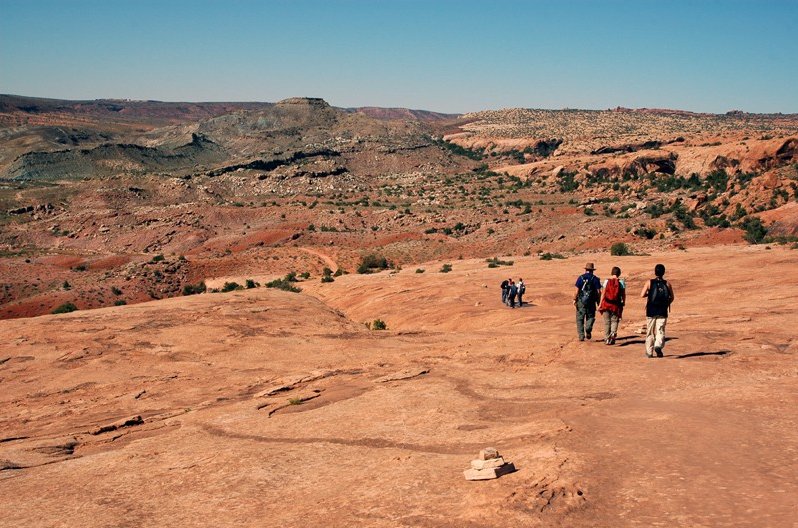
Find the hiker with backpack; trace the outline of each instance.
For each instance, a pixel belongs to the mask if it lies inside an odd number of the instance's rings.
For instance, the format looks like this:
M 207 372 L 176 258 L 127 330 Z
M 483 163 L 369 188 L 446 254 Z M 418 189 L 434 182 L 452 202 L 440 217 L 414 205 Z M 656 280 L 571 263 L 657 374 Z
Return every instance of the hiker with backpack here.
M 654 270 L 655 278 L 651 279 L 642 291 L 641 296 L 647 299 L 646 304 L 647 331 L 646 336 L 646 354 L 647 358 L 663 357 L 663 350 L 665 342 L 665 330 L 670 307 L 674 299 L 673 287 L 664 279 L 665 265 L 657 264 Z
M 626 298 L 625 281 L 620 279 L 621 271 L 619 267 L 612 267 L 611 278 L 604 281 L 602 291 L 601 299 L 599 303 L 599 313 L 603 315 L 605 324 L 605 344 L 610 345 L 615 344 L 619 324 L 625 303 Z
M 600 297 L 602 286 L 599 278 L 593 274 L 595 267 L 593 263 L 587 263 L 585 266 L 585 273 L 578 277 L 575 284 L 576 289 L 573 301 L 576 311 L 576 324 L 579 341 L 590 340 L 595 319 L 596 308 Z
M 502 297 L 502 302 L 503 304 L 507 304 L 507 299 L 509 292 L 509 285 L 510 279 L 506 279 L 501 283 Z
M 525 293 L 525 285 L 522 278 L 519 278 L 519 281 L 517 286 L 518 294 L 517 299 L 518 297 L 518 306 L 521 307 L 523 306 L 523 296 Z
M 515 308 L 515 300 L 518 292 L 518 288 L 512 279 L 509 280 L 508 297 L 508 304 L 511 308 Z

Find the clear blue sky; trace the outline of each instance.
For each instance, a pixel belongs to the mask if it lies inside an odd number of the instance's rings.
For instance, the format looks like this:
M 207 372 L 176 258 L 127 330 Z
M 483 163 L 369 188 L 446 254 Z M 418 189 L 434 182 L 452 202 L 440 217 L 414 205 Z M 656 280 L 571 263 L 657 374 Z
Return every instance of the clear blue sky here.
M 273 101 L 292 96 L 318 96 L 337 106 L 393 106 L 456 112 L 509 107 L 562 108 L 660 107 L 713 112 L 735 109 L 757 112 L 798 112 L 798 0 L 586 1 L 357 0 L 293 1 L 73 0 L 0 0 L 0 93 L 73 99 L 124 98 L 181 101 Z

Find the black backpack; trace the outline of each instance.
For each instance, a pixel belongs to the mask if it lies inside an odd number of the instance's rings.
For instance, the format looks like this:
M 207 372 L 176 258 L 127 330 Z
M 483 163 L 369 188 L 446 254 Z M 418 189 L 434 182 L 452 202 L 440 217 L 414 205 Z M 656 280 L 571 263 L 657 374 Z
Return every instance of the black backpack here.
M 593 275 L 582 275 L 583 283 L 580 294 L 580 299 L 584 305 L 589 305 L 591 302 L 595 304 L 596 296 L 596 290 L 594 286 L 594 282 Z
M 668 289 L 666 280 L 657 278 L 659 279 L 653 279 L 649 288 L 648 301 L 651 306 L 662 308 L 668 307 L 670 303 L 670 294 Z

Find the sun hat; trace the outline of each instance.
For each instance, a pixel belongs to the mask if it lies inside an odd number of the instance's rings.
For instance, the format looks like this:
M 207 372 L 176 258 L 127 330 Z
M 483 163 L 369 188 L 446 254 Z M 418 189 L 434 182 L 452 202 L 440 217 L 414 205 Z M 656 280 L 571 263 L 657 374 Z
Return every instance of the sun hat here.
M 585 265 L 585 270 L 594 271 L 595 269 L 594 263 L 590 262 Z

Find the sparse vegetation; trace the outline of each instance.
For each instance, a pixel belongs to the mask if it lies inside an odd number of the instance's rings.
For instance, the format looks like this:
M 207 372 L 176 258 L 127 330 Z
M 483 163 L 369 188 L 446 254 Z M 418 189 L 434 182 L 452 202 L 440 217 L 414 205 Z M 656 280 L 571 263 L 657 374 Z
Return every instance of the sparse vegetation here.
M 266 283 L 266 288 L 273 288 L 295 293 L 301 292 L 301 288 L 294 286 L 293 282 L 297 282 L 294 275 L 293 280 L 290 273 L 283 278 L 274 280 Z
M 67 302 L 60 305 L 54 309 L 51 313 L 54 314 L 58 314 L 69 313 L 78 310 L 77 306 L 71 302 Z
M 740 227 L 745 231 L 744 236 L 745 240 L 752 244 L 758 244 L 764 242 L 767 235 L 767 229 L 758 217 L 747 217 L 740 223 Z
M 198 294 L 206 292 L 206 286 L 204 282 L 201 282 L 195 285 L 187 284 L 183 286 L 182 293 L 184 296 Z
M 621 242 L 616 242 L 611 245 L 610 250 L 610 254 L 613 256 L 626 256 L 633 255 L 633 253 L 629 247 L 625 243 Z
M 448 263 L 445 264 L 444 263 L 439 271 L 441 273 L 448 273 L 452 271 L 452 265 Z
M 564 259 L 566 258 L 563 254 L 557 253 L 545 252 L 540 255 L 540 260 L 547 260 L 560 259 Z
M 508 261 L 502 260 L 497 257 L 494 257 L 490 259 L 485 259 L 488 264 L 488 268 L 495 268 L 501 266 L 513 266 L 514 261 Z
M 376 319 L 368 325 L 367 326 L 372 330 L 378 331 L 381 330 L 387 330 L 387 325 L 383 320 L 379 319 Z
M 243 287 L 237 283 L 235 282 L 225 282 L 221 289 L 221 292 L 224 293 L 232 291 L 239 290 L 243 289 Z
M 391 268 L 392 264 L 385 257 L 375 254 L 368 254 L 363 257 L 356 271 L 360 274 L 366 274 Z

